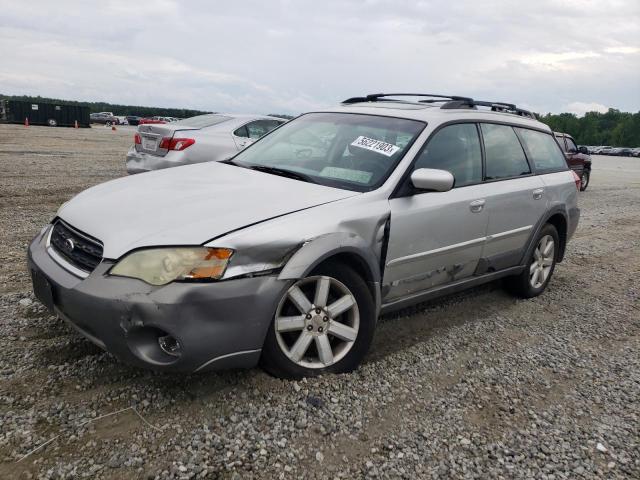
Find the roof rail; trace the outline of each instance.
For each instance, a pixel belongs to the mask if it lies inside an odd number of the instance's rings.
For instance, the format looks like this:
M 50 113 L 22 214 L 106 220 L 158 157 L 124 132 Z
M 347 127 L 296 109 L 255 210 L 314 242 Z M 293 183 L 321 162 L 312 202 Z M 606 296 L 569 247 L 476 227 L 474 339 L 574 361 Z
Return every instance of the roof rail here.
M 533 112 L 519 108 L 514 104 L 502 102 L 497 102 L 483 101 L 470 99 L 468 100 L 457 100 L 444 103 L 440 108 L 443 109 L 460 109 L 465 108 L 472 109 L 476 109 L 477 106 L 488 107 L 493 111 L 500 112 L 509 113 L 531 118 L 537 121 L 537 118 Z
M 485 107 L 489 107 L 492 111 L 509 113 L 531 118 L 537 119 L 534 113 L 524 109 L 519 108 L 514 104 L 502 102 L 494 102 L 475 100 L 469 97 L 436 94 L 414 93 L 378 93 L 367 95 L 363 97 L 354 97 L 344 100 L 341 104 L 350 104 L 366 102 L 391 101 L 388 97 L 429 97 L 418 101 L 418 103 L 444 103 L 439 107 L 442 109 L 477 109 L 478 106 Z
M 375 94 L 370 94 L 363 97 L 354 97 L 347 99 L 342 102 L 344 104 L 348 104 L 366 102 L 384 101 L 388 97 L 429 97 L 443 100 L 433 100 L 435 101 L 458 100 L 472 100 L 471 98 L 458 96 L 453 96 L 436 94 L 414 93 L 377 93 Z M 426 100 L 421 102 L 427 102 Z

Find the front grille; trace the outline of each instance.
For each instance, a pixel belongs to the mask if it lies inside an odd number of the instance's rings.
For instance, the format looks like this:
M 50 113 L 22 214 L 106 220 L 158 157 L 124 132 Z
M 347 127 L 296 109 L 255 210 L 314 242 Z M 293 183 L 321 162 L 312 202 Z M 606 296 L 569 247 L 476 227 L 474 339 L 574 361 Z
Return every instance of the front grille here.
M 103 254 L 103 246 L 99 241 L 91 237 L 76 230 L 59 219 L 54 224 L 50 238 L 50 246 L 55 252 L 75 267 L 87 272 L 92 272 L 100 262 Z

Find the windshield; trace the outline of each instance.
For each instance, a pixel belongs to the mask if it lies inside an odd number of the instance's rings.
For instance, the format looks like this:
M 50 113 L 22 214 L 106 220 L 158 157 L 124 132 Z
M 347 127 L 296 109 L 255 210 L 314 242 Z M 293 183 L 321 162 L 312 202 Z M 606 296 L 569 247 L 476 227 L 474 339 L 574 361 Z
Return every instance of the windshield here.
M 304 115 L 283 125 L 233 158 L 233 163 L 245 167 L 268 167 L 298 173 L 316 183 L 334 187 L 358 191 L 368 191 L 379 187 L 386 179 L 425 126 L 423 122 L 411 120 L 369 115 L 333 113 L 314 113 Z
M 190 127 L 201 128 L 212 126 L 221 123 L 230 119 L 230 117 L 222 115 L 214 114 L 207 114 L 205 115 L 201 115 L 188 118 L 174 122 L 172 123 L 176 124 L 188 126 Z

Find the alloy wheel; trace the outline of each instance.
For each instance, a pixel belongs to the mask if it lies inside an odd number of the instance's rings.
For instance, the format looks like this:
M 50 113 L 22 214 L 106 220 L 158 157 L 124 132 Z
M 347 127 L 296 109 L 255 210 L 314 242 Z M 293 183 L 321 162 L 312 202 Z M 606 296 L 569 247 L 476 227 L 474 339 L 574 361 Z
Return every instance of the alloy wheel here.
M 280 302 L 276 311 L 274 326 L 278 345 L 284 354 L 297 365 L 308 368 L 325 368 L 338 362 L 346 356 L 353 346 L 358 335 L 360 320 L 358 307 L 355 296 L 344 284 L 334 278 L 326 276 L 312 276 L 298 281 L 290 287 Z
M 553 237 L 550 235 L 544 235 L 539 241 L 533 253 L 533 261 L 530 266 L 529 273 L 531 286 L 536 289 L 542 287 L 548 278 L 554 263 L 555 255 L 555 243 Z

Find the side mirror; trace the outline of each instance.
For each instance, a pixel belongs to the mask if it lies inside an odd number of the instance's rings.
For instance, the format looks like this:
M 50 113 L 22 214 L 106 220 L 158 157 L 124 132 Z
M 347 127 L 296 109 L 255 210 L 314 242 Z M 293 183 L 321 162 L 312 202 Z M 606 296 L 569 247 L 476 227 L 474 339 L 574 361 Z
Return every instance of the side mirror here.
M 454 184 L 454 176 L 449 171 L 436 169 L 421 168 L 413 171 L 410 177 L 412 185 L 417 189 L 421 190 L 430 191 L 445 192 L 451 190 Z
M 578 151 L 583 154 L 589 154 L 588 148 L 584 146 L 580 146 L 579 148 L 578 146 Z

